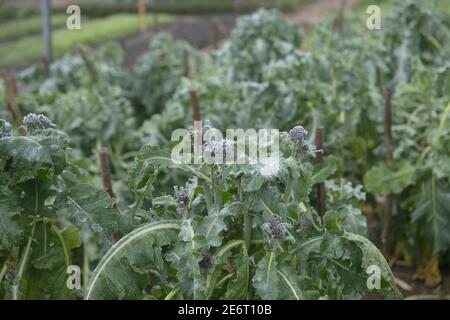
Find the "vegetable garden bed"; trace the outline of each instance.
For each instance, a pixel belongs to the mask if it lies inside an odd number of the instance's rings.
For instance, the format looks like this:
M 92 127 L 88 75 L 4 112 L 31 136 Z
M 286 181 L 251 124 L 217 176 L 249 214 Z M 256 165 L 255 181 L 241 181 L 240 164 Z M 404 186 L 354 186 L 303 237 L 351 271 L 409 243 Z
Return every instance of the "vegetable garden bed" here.
M 441 271 L 448 266 L 450 243 L 450 165 L 450 28 L 447 16 L 423 0 L 395 1 L 380 31 L 371 32 L 354 27 L 366 21 L 348 15 L 339 25 L 326 19 L 316 27 L 307 52 L 300 49 L 304 38 L 296 24 L 289 22 L 279 12 L 262 10 L 241 18 L 223 47 L 207 53 L 196 50 L 187 43 L 162 33 L 151 39 L 148 52 L 141 56 L 130 70 L 122 69 L 123 51 L 114 42 L 95 49 L 81 48 L 48 65 L 37 64 L 15 77 L 4 73 L 0 88 L 0 250 L 0 294 L 6 299 L 356 299 L 373 295 L 387 299 L 401 299 L 406 287 L 390 270 L 395 262 L 418 267 L 417 277 L 436 290 L 443 283 Z M 213 158 L 213 162 L 190 164 L 173 162 L 173 151 L 180 141 L 171 141 L 172 133 L 184 127 L 183 141 L 195 141 L 196 137 L 230 129 L 279 129 L 279 136 L 263 143 L 280 147 L 274 172 L 274 162 L 260 163 L 246 153 L 243 163 L 220 163 L 241 141 L 207 139 L 198 142 Z M 67 268 L 78 266 L 82 285 L 68 281 Z M 19 93 L 16 82 L 27 84 L 31 92 Z M 368 240 L 367 214 L 375 225 Z

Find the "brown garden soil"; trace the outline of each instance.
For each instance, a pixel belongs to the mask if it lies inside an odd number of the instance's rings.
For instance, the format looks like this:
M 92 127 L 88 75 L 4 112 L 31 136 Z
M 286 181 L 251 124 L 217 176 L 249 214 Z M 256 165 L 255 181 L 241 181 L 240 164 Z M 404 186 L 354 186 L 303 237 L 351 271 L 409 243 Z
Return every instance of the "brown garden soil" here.
M 166 32 L 172 34 L 174 38 L 186 40 L 194 47 L 198 49 L 203 49 L 209 46 L 214 41 L 219 42 L 229 36 L 230 32 L 235 26 L 237 16 L 232 14 L 224 14 L 226 15 L 202 16 L 177 16 L 175 22 L 158 30 L 152 30 L 148 32 L 140 33 L 121 39 L 120 42 L 125 52 L 125 56 L 124 67 L 130 67 L 140 55 L 147 51 L 149 42 L 156 32 Z
M 441 271 L 442 275 L 442 281 L 438 284 L 434 286 L 427 285 L 421 280 L 417 279 L 417 269 L 411 266 L 407 266 L 400 262 L 391 267 L 396 278 L 405 282 L 408 286 L 401 285 L 397 282 L 398 287 L 403 294 L 405 299 L 412 300 L 424 299 L 429 300 L 429 299 L 436 300 L 443 299 L 447 300 L 450 299 L 450 274 L 448 270 Z

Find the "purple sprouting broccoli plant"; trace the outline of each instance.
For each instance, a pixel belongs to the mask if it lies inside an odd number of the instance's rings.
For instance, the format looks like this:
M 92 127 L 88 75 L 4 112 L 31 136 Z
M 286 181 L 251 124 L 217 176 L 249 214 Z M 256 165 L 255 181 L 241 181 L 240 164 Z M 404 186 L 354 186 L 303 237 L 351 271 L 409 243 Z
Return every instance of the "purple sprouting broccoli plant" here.
M 177 203 L 182 207 L 187 207 L 189 203 L 190 199 L 190 197 L 187 191 L 182 187 L 178 189 L 178 188 L 175 189 L 176 199 Z
M 314 147 L 308 143 L 307 139 L 308 135 L 308 131 L 302 126 L 296 126 L 289 131 L 289 136 L 290 138 L 294 143 L 303 153 L 307 154 L 313 151 L 314 151 Z
M 212 256 L 208 254 L 204 254 L 201 261 L 200 262 L 200 266 L 203 268 L 208 269 L 212 267 L 213 263 L 213 258 Z
M 304 217 L 300 219 L 299 224 L 299 231 L 302 232 L 306 231 L 312 224 L 311 220 L 305 217 Z
M 303 126 L 297 126 L 290 130 L 289 135 L 291 139 L 291 140 L 300 145 L 303 145 L 305 142 L 308 132 Z
M 26 128 L 27 130 L 34 129 L 43 129 L 54 128 L 55 126 L 46 116 L 41 114 L 37 115 L 33 113 L 31 113 L 26 116 L 25 116 L 23 120 L 23 124 Z
M 269 221 L 269 227 L 273 238 L 279 240 L 284 240 L 284 239 L 286 235 L 286 230 L 283 224 L 282 219 L 281 217 L 277 215 L 273 215 Z

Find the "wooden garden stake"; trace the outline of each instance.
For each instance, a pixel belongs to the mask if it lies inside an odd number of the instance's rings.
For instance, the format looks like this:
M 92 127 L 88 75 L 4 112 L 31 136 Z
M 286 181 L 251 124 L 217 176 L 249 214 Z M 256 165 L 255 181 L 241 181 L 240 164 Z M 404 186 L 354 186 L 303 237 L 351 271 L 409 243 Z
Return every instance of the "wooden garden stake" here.
M 218 22 L 217 18 L 214 18 L 213 20 L 212 33 L 212 39 L 213 47 L 216 51 L 219 48 L 220 34 L 219 22 Z
M 153 30 L 155 33 L 159 31 L 159 20 L 158 15 L 157 13 L 153 13 Z
M 47 58 L 45 57 L 44 56 L 41 60 L 41 61 L 43 65 L 46 76 L 49 77 L 50 75 L 50 64 Z
M 201 164 L 202 154 L 202 125 L 201 119 L 200 106 L 198 96 L 196 91 L 192 90 L 190 93 L 191 102 L 193 114 L 194 126 L 194 163 L 198 164 L 199 160 Z
M 145 0 L 138 0 L 138 11 L 139 19 L 140 31 L 142 32 L 146 32 L 147 30 L 147 18 L 146 11 Z
M 239 15 L 239 1 L 237 0 L 233 0 L 233 9 L 234 13 L 236 16 Z
M 78 51 L 83 60 L 84 63 L 89 73 L 92 83 L 96 83 L 97 81 L 97 73 L 93 65 L 87 56 L 82 47 L 78 48 Z
M 117 230 L 112 233 L 112 239 L 113 243 L 115 243 L 122 239 L 124 236 L 124 235 L 121 231 Z
M 108 152 L 107 148 L 102 148 L 99 153 L 100 164 L 101 168 L 102 182 L 103 182 L 104 190 L 112 197 L 110 198 L 115 198 L 115 195 L 112 186 L 111 180 L 111 176 L 109 162 Z
M 18 92 L 18 90 L 16 78 L 14 74 L 9 74 L 9 80 L 11 88 L 12 93 L 16 96 L 17 96 Z
M 190 91 L 191 102 L 192 106 L 193 114 L 193 120 L 196 121 L 201 121 L 201 117 L 199 101 L 198 97 L 197 92 L 193 90 L 194 91 Z
M 22 125 L 22 121 L 23 117 L 20 109 L 16 101 L 17 88 L 15 83 L 15 79 L 8 74 L 5 78 L 6 86 L 6 101 L 9 108 L 13 116 L 15 121 L 18 126 Z
M 324 154 L 323 148 L 324 140 L 324 129 L 323 127 L 321 128 L 317 128 L 315 132 L 315 136 L 316 156 L 316 163 L 320 163 L 323 162 Z M 318 203 L 318 212 L 321 220 L 322 226 L 325 212 L 326 211 L 325 194 L 325 186 L 324 182 L 323 182 L 318 185 L 317 195 Z
M 22 127 L 23 117 L 22 113 L 19 106 L 16 101 L 16 96 L 18 92 L 15 76 L 8 73 L 3 73 L 3 71 L 1 75 L 5 82 L 6 90 L 6 98 L 5 96 L 6 103 L 12 115 L 17 126 L 19 126 L 19 130 L 22 135 L 26 135 L 26 130 Z
M 385 135 L 386 157 L 386 161 L 389 162 L 393 160 L 393 154 L 392 131 L 392 93 L 390 89 L 385 89 L 384 95 L 385 99 Z M 382 250 L 385 257 L 387 258 L 389 254 L 389 231 L 390 227 L 391 211 L 393 199 L 393 195 L 389 193 L 386 197 L 384 205 L 382 240 Z
M 345 0 L 341 0 L 338 14 L 333 23 L 333 26 L 335 30 L 341 31 L 343 23 L 344 15 L 345 10 L 347 5 L 347 1 Z

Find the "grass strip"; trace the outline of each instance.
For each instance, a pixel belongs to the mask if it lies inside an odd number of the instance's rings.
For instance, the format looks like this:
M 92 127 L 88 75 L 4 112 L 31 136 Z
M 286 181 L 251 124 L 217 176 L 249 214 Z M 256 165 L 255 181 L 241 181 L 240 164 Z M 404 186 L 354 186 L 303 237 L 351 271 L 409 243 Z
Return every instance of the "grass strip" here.
M 53 49 L 54 56 L 59 56 L 75 48 L 80 45 L 88 45 L 120 38 L 135 33 L 139 31 L 139 19 L 137 14 L 117 14 L 101 19 L 93 19 L 86 22 L 82 21 L 80 30 L 69 30 L 64 28 L 53 31 L 52 35 Z M 42 56 L 43 48 L 43 43 L 41 35 L 35 35 L 22 38 L 16 41 L 3 43 L 0 49 L 0 67 L 23 65 Z M 174 17 L 167 15 L 159 15 L 158 22 L 160 26 L 165 25 L 173 21 Z M 148 21 L 148 26 L 152 29 L 153 21 L 153 17 L 149 14 Z

